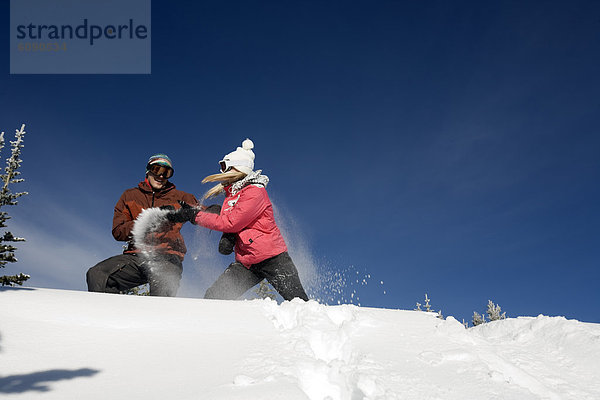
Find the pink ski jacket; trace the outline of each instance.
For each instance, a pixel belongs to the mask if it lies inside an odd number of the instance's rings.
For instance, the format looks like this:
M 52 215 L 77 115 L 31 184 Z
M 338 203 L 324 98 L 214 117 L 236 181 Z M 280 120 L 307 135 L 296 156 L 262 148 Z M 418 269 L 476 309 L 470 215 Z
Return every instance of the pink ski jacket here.
M 265 188 L 249 184 L 234 195 L 231 194 L 231 186 L 226 187 L 226 196 L 219 215 L 200 211 L 196 216 L 195 222 L 199 225 L 217 231 L 232 233 L 237 233 L 235 248 L 236 261 L 242 263 L 246 268 L 287 251 L 287 246 L 275 222 L 273 208 Z

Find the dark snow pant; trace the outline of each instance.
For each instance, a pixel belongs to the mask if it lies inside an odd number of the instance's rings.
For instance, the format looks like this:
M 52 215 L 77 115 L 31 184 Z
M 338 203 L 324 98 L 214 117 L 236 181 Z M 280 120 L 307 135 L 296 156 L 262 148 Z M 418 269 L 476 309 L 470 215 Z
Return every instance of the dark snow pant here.
M 182 274 L 182 264 L 178 257 L 169 255 L 163 257 L 150 259 L 142 255 L 134 254 L 121 254 L 104 260 L 88 270 L 86 277 L 89 292 L 123 293 L 137 286 L 149 283 L 151 296 L 175 296 L 178 289 Z
M 281 296 L 286 300 L 290 300 L 296 297 L 308 301 L 308 297 L 303 288 L 296 268 L 288 253 L 284 252 L 276 256 L 253 265 L 249 269 L 238 262 L 233 262 L 206 292 L 205 299 L 218 299 L 233 300 L 238 298 L 249 289 L 266 279 Z

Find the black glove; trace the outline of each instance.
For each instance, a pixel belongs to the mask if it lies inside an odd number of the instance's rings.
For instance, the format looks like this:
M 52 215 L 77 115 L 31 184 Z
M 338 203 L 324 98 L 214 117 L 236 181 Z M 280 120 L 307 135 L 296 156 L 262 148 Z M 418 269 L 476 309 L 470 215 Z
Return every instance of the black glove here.
M 235 245 L 236 239 L 236 234 L 234 233 L 223 233 L 219 243 L 218 252 L 224 255 L 228 255 L 232 253 Z
M 220 214 L 221 208 L 221 206 L 217 204 L 215 204 L 208 206 L 204 211 L 204 212 L 216 214 Z
M 189 221 L 193 223 L 195 222 L 195 218 L 199 210 L 191 206 L 183 201 L 178 201 L 181 206 L 181 208 L 175 211 L 172 211 L 166 214 L 167 219 L 172 222 L 183 223 Z
M 160 210 L 164 210 L 175 211 L 175 207 L 171 205 L 164 205 L 159 207 Z

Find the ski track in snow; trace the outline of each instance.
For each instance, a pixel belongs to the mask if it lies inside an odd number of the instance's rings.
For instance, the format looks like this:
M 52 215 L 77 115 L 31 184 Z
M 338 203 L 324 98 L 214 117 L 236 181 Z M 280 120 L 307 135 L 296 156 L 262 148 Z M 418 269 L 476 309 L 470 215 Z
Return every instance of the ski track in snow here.
M 456 321 L 451 317 L 439 324 L 438 328 L 446 326 L 438 332 L 451 338 L 459 345 L 459 349 L 436 352 L 421 352 L 420 358 L 435 368 L 445 364 L 454 364 L 459 371 L 463 369 L 489 377 L 490 382 L 522 388 L 524 394 L 533 395 L 535 399 L 559 400 L 564 399 L 598 399 L 593 393 L 600 393 L 600 384 L 594 378 L 600 340 L 600 331 L 591 329 L 579 321 L 567 321 L 562 317 L 537 316 L 537 318 L 523 317 L 489 323 L 460 332 Z M 447 328 L 449 322 L 456 322 L 453 335 Z M 595 350 L 586 355 L 586 348 Z M 581 390 L 585 385 L 588 390 Z
M 590 383 L 589 389 L 600 392 L 600 383 L 594 379 L 594 372 L 597 367 L 599 353 L 592 351 L 600 346 L 600 332 L 591 330 L 587 325 L 576 321 L 568 321 L 561 317 L 550 317 L 540 316 L 536 318 L 521 318 L 487 324 L 474 329 L 474 334 L 479 336 L 478 356 L 490 367 L 492 379 L 503 381 L 521 386 L 543 399 L 563 399 L 564 393 L 570 393 L 573 399 L 593 398 L 586 391 L 580 390 L 580 386 L 571 383 L 586 381 Z M 499 343 L 510 344 L 503 346 Z

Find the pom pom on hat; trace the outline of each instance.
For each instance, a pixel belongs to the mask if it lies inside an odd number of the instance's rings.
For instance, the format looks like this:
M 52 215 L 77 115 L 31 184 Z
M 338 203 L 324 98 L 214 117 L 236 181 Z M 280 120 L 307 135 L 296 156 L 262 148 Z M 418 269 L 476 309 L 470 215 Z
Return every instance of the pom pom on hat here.
M 247 150 L 251 150 L 254 148 L 254 144 L 253 141 L 247 138 L 247 139 L 242 142 L 242 149 Z
M 252 173 L 254 168 L 254 163 L 255 155 L 253 151 L 254 145 L 253 141 L 247 138 L 242 143 L 242 147 L 239 147 L 234 151 L 224 156 L 221 162 L 225 162 L 227 167 L 234 167 L 241 172 L 248 174 Z

